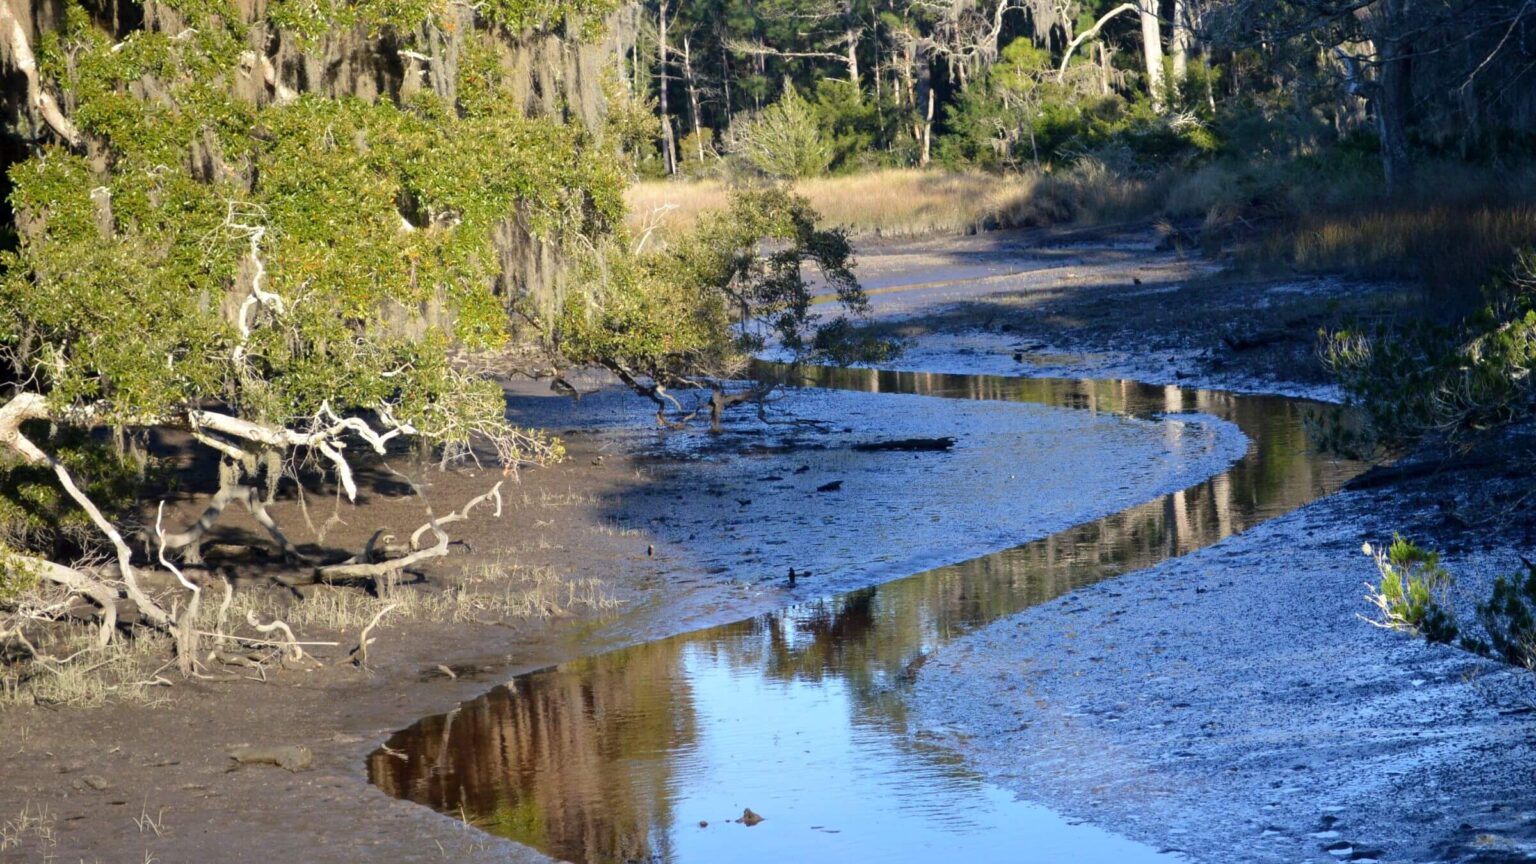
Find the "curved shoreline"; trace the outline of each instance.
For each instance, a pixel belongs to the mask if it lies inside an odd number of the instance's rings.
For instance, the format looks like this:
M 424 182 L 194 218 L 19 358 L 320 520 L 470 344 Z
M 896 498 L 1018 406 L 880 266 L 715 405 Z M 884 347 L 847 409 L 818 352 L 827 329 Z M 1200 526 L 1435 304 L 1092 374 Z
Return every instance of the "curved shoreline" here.
M 1194 409 L 1233 420 L 1250 436 L 1243 456 L 1217 476 L 1111 516 L 1017 548 L 871 588 L 865 600 L 883 611 L 878 615 L 944 622 L 937 631 L 908 635 L 919 641 L 883 661 L 883 670 L 827 670 L 816 676 L 898 678 L 921 665 L 931 650 L 963 631 L 1066 590 L 1195 549 L 1324 494 L 1361 469 L 1306 460 L 1300 407 L 1295 402 L 1111 382 L 1066 381 L 824 369 L 820 383 L 880 392 L 880 400 L 896 400 L 892 393 L 917 392 L 967 399 L 1021 399 L 1134 416 Z M 674 757 L 685 745 L 628 744 L 598 716 L 584 719 L 580 709 L 561 707 L 562 694 L 600 689 L 603 703 L 649 703 L 657 700 L 613 692 L 616 671 L 633 666 L 647 671 L 625 687 L 640 692 L 677 677 L 663 669 L 676 650 L 665 646 L 738 639 L 808 613 L 792 609 L 762 619 L 683 635 L 523 676 L 503 689 L 396 735 L 370 762 L 376 780 L 395 792 L 529 840 L 516 826 L 530 819 L 552 851 L 582 860 L 593 853 L 571 843 L 601 841 L 596 861 L 648 855 L 647 849 L 688 846 L 689 832 L 670 840 L 649 837 L 658 817 L 635 813 L 633 825 L 613 814 L 644 806 L 645 793 L 610 801 L 629 780 L 603 774 L 603 758 L 579 749 L 544 767 L 544 749 L 524 750 L 517 741 L 594 739 L 605 753 L 622 753 L 623 765 L 648 765 L 661 756 L 644 748 L 659 746 Z M 868 638 L 890 652 L 889 638 L 835 626 L 836 642 L 792 649 L 864 656 L 865 651 L 848 640 Z M 730 854 L 780 855 L 771 841 L 790 842 L 768 830 Z M 626 721 L 692 728 L 690 703 L 670 708 L 685 715 Z M 688 806 L 686 798 L 648 805 L 669 811 Z M 754 806 L 773 808 L 775 799 L 762 789 Z M 479 742 L 502 741 L 493 753 L 478 754 Z M 513 820 L 494 815 L 507 809 L 528 813 Z M 781 733 L 769 725 L 758 734 L 776 740 Z M 768 712 L 786 718 L 799 712 L 786 708 Z M 911 601 L 928 611 L 900 612 Z M 562 839 L 565 821 L 572 821 L 570 838 Z M 593 799 L 587 788 L 608 790 Z M 1276 485 L 1274 476 L 1296 477 Z M 966 597 L 986 597 L 981 606 Z

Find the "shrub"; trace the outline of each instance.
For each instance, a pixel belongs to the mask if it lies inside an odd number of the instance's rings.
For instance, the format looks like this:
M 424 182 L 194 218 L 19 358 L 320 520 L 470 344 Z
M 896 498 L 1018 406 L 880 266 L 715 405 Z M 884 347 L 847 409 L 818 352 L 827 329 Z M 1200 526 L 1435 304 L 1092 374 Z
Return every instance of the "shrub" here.
M 1393 542 L 1386 550 L 1374 548 L 1367 542 L 1362 550 L 1374 560 L 1381 578 L 1378 584 L 1368 584 L 1367 599 L 1379 610 L 1381 617 L 1370 623 L 1420 636 L 1431 642 L 1449 643 L 1457 637 L 1458 629 L 1446 597 L 1452 583 L 1451 575 L 1441 566 L 1439 553 L 1426 550 L 1395 534 Z
M 36 570 L 38 563 L 33 559 L 29 559 L 14 552 L 2 541 L 0 541 L 0 604 L 14 600 L 37 584 L 38 578 Z
M 823 136 L 810 104 L 791 87 L 786 87 L 784 94 L 776 103 L 746 118 L 733 121 L 726 149 L 757 172 L 772 178 L 789 179 L 819 176 L 826 173 L 835 155 L 832 146 Z
M 1468 638 L 1463 640 L 1464 647 L 1486 656 L 1493 656 L 1526 669 L 1536 669 L 1536 600 L 1536 564 L 1527 561 L 1526 574 L 1510 574 L 1496 578 L 1489 601 L 1477 605 L 1478 618 L 1488 636 L 1487 640 Z
M 1516 269 L 1507 278 L 1495 280 L 1486 291 L 1485 308 L 1453 328 L 1420 322 L 1394 331 L 1381 327 L 1372 332 L 1345 330 L 1322 334 L 1321 354 L 1353 403 L 1365 411 L 1371 443 L 1399 446 L 1432 436 L 1465 446 L 1470 436 L 1531 417 L 1536 411 L 1536 392 L 1532 388 L 1532 372 L 1536 370 L 1536 256 L 1529 252 L 1521 254 Z

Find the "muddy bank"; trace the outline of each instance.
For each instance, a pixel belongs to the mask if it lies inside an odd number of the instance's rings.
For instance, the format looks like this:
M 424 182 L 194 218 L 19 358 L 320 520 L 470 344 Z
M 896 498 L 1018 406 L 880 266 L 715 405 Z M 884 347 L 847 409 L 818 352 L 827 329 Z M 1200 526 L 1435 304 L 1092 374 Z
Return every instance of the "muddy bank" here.
M 109 861 L 299 860 L 310 861 L 539 860 L 536 853 L 468 829 L 455 819 L 386 797 L 365 783 L 365 756 L 394 731 L 534 667 L 834 593 L 1063 528 L 1186 485 L 1221 469 L 1246 445 L 1230 425 L 1200 415 L 1150 420 L 1027 404 L 976 403 L 872 393 L 814 393 L 782 403 L 770 424 L 743 421 L 724 436 L 656 434 L 644 402 L 609 391 L 571 401 L 522 393 L 511 400 L 516 417 L 564 432 L 573 450 L 567 465 L 527 473 L 506 491 L 507 517 L 455 525 L 469 549 L 428 568 L 420 592 L 452 593 L 467 570 L 485 564 L 546 568 L 566 580 L 593 580 L 624 605 L 614 613 L 575 607 L 545 617 L 385 622 L 365 673 L 345 662 L 358 628 L 303 627 L 303 638 L 340 644 L 312 648 L 325 665 L 271 670 L 265 681 L 181 682 L 164 691 L 165 706 L 54 707 L 0 712 L 6 789 L 0 793 L 0 822 L 19 824 L 22 812 L 44 816 L 0 854 L 5 861 L 82 858 Z M 381 484 L 365 507 L 345 510 L 325 542 L 345 547 L 379 523 L 411 525 L 418 513 Z M 227 752 L 237 745 L 310 747 L 314 767 L 294 774 L 272 766 L 237 767 Z M 493 478 L 481 473 L 416 470 L 435 502 L 480 494 Z M 938 434 L 954 438 L 954 445 L 930 453 L 857 446 Z M 221 529 L 225 539 L 249 538 L 256 528 L 235 519 Z M 274 511 L 286 525 L 304 525 L 291 499 Z M 793 586 L 782 577 L 791 565 L 805 575 Z
M 1085 590 L 991 626 L 945 649 L 925 665 L 912 699 L 925 733 L 962 753 L 992 779 L 1017 793 L 1132 837 L 1183 851 L 1196 861 L 1397 860 L 1521 860 L 1536 850 L 1531 780 L 1536 737 L 1529 711 L 1535 693 L 1528 675 L 1445 646 L 1433 646 L 1367 625 L 1363 583 L 1375 571 L 1359 550 L 1362 538 L 1381 540 L 1402 529 L 1434 541 L 1436 483 L 1421 482 L 1389 491 L 1342 493 L 1198 553 Z M 1478 549 L 1451 555 L 1446 563 L 1472 586 L 1520 566 L 1511 549 Z
M 1530 793 L 1536 732 L 1529 709 L 1536 694 L 1528 675 L 1448 647 L 1432 646 L 1366 624 L 1365 581 L 1376 575 L 1360 544 L 1389 540 L 1395 530 L 1449 553 L 1446 564 L 1459 578 L 1457 606 L 1465 623 L 1497 574 L 1520 569 L 1519 552 L 1536 541 L 1520 478 L 1484 468 L 1340 494 L 1189 556 L 1089 588 L 988 627 L 938 651 L 923 668 L 912 696 L 921 738 L 954 748 L 990 779 L 1026 798 L 1199 861 L 1391 860 L 1525 860 L 1536 853 L 1536 804 Z M 968 238 L 960 248 L 914 245 L 867 250 L 862 261 L 874 273 L 889 273 L 878 301 L 886 330 L 915 340 L 898 365 L 932 370 L 1034 375 L 1125 375 L 1146 381 L 1338 399 L 1312 349 L 1318 326 L 1395 315 L 1407 296 L 1391 286 L 1351 285 L 1333 279 L 1238 281 L 1212 272 L 1209 264 L 1154 250 L 1151 235 L 1131 233 L 1087 242 L 1031 243 L 1019 238 Z M 1529 438 L 1515 435 L 1505 452 L 1523 452 Z
M 1406 287 L 1318 277 L 1260 278 L 1237 274 L 1195 252 L 1161 248 L 1160 236 L 1150 228 L 1046 229 L 862 246 L 858 265 L 882 331 L 910 341 L 898 364 L 903 368 L 1032 376 L 1124 377 L 1145 382 L 1316 398 L 1338 398 L 1316 352 L 1318 329 L 1390 318 L 1415 299 Z
M 525 395 L 514 406 L 524 419 L 567 433 L 573 456 L 566 465 L 529 473 L 510 491 L 506 521 L 460 525 L 471 549 L 428 569 L 425 590 L 451 592 L 462 567 L 507 557 L 573 579 L 592 579 L 625 604 L 619 615 L 575 608 L 547 618 L 387 624 L 365 675 L 322 648 L 325 667 L 274 671 L 267 682 L 179 683 L 161 707 L 58 708 L 0 712 L 0 825 L 25 812 L 47 816 L 0 853 L 0 860 L 262 860 L 343 861 L 542 860 L 538 854 L 384 794 L 365 784 L 364 759 L 389 733 L 531 669 L 599 650 L 735 618 L 970 554 L 1024 525 L 1035 531 L 1074 523 L 1183 485 L 1231 459 L 1236 441 L 1208 419 L 1176 418 L 1155 431 L 1179 430 L 1180 446 L 1148 441 L 1146 424 L 1074 411 L 1069 418 L 1012 405 L 942 410 L 871 393 L 844 402 L 821 397 L 784 405 L 779 425 L 742 424 L 727 438 L 656 436 L 643 405 L 614 396 L 567 402 Z M 1353 618 L 1369 565 L 1357 550 L 1362 535 L 1395 527 L 1392 491 L 1356 495 L 1352 512 L 1306 510 L 1291 519 L 1319 519 L 1317 534 L 1277 550 L 1258 533 L 1228 540 L 1209 554 L 1246 556 L 1247 581 L 1225 576 L 1208 558 L 1200 601 L 1240 584 L 1271 630 L 1258 629 L 1245 604 L 1219 607 L 1230 623 L 1170 593 L 1163 610 L 1110 583 L 1042 608 L 1038 650 L 1059 649 L 1069 620 L 1081 640 L 1119 633 L 1114 643 L 1051 658 L 1063 665 L 1044 682 L 1045 706 L 1082 704 L 1052 743 L 1204 766 L 1168 776 L 1197 789 L 1210 773 L 1247 778 L 1203 797 L 1163 787 L 1166 820 L 1092 803 L 1094 782 L 1077 789 L 1020 779 L 1065 771 L 1065 762 L 1017 763 L 999 711 L 1032 710 L 1027 699 L 998 701 L 984 673 L 964 683 L 970 659 L 944 651 L 917 677 L 918 714 L 1008 788 L 1146 840 L 1178 809 L 1216 860 L 1246 860 L 1247 790 L 1281 759 L 1241 773 L 1248 745 L 1204 752 L 1167 737 L 1162 718 L 1147 712 L 1144 739 L 1130 735 L 1137 706 L 1195 702 L 1147 688 L 1151 667 L 1105 676 L 1122 643 L 1147 665 L 1180 646 L 1168 634 L 1211 629 L 1182 656 L 1190 668 L 1211 662 L 1205 709 L 1246 723 L 1266 692 L 1289 688 L 1287 643 L 1309 615 L 1327 618 L 1337 643 L 1302 642 L 1308 651 L 1372 659 L 1355 672 L 1335 661 L 1329 668 L 1346 696 L 1380 687 L 1411 743 L 1407 693 L 1449 691 L 1465 656 L 1445 653 L 1449 666 L 1382 686 L 1371 675 L 1434 650 L 1369 628 Z M 886 325 L 918 341 L 903 361 L 910 368 L 1089 376 L 1119 369 L 1150 381 L 1317 393 L 1318 381 L 1292 363 L 1237 360 L 1216 370 L 1200 354 L 1221 350 L 1223 327 L 1276 286 L 1188 287 L 1203 265 L 1153 250 L 1138 237 L 1097 242 L 1018 234 L 866 250 L 863 259 Z M 314 750 L 314 768 L 299 774 L 257 765 L 230 771 L 229 746 L 297 743 Z M 1313 789 L 1291 782 L 1287 770 L 1273 830 L 1304 850 Z M 1028 658 L 990 630 L 968 646 L 977 672 L 1012 672 Z M 363 537 L 384 513 L 408 529 L 418 513 L 380 486 L 366 512 L 345 511 L 350 531 Z M 853 443 L 940 435 L 957 441 L 944 452 L 857 451 Z M 456 501 L 485 491 L 486 475 L 431 475 L 434 501 Z M 1430 800 L 1426 781 L 1407 799 L 1503 832 L 1466 799 Z M 1172 294 L 1207 291 L 1210 317 L 1157 312 Z M 1367 826 L 1377 819 L 1356 794 L 1325 815 Z M 1373 767 L 1358 746 L 1329 752 L 1341 775 Z M 1310 350 L 1299 337 L 1230 353 L 1241 358 Z M 1223 664 L 1212 651 L 1232 649 L 1217 634 L 1244 633 L 1245 664 Z M 1316 741 L 1339 703 L 1322 700 L 1302 741 Z M 1045 432 L 1046 452 L 1016 450 L 1024 422 Z M 965 719 L 970 740 L 958 738 L 937 713 L 943 704 Z M 983 701 L 946 702 L 945 682 L 961 681 Z M 1275 569 L 1299 584 L 1288 594 L 1262 590 Z M 1499 718 L 1467 698 L 1465 728 Z M 780 576 L 790 565 L 817 574 L 791 588 Z M 1043 510 L 1007 506 L 1039 486 Z M 1356 834 L 1357 852 L 1398 841 Z M 1109 776 L 1120 770 L 1112 757 L 1080 777 Z M 1083 451 L 1077 436 L 1102 436 L 1114 445 Z M 304 635 L 346 641 L 357 632 L 317 629 Z M 848 534 L 879 536 L 884 552 L 847 540 Z M 1124 308 L 1122 295 L 1151 287 L 1141 302 Z M 1327 591 L 1311 590 L 1317 573 L 1339 583 Z M 1071 471 L 1038 472 L 1042 460 L 1071 465 Z M 1120 690 L 1106 715 L 1097 694 Z M 1443 763 L 1419 750 L 1426 772 Z M 1472 664 L 1496 682 L 1503 670 Z M 338 529 L 338 546 L 360 541 Z M 1001 468 L 1002 453 L 1022 470 Z M 1110 350 L 1120 359 L 1094 366 Z

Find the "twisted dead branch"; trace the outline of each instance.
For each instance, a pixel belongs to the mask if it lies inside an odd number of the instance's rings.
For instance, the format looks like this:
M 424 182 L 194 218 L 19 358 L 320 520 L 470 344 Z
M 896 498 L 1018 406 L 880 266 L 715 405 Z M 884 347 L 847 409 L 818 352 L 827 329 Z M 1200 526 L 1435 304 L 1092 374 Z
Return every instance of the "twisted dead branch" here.
M 451 539 L 442 529 L 442 525 L 467 519 L 474 508 L 488 500 L 496 501 L 496 518 L 501 517 L 502 503 L 500 492 L 502 481 L 498 481 L 491 490 L 467 502 L 459 511 L 440 518 L 433 516 L 410 536 L 412 552 L 403 556 L 383 561 L 368 560 L 380 534 L 376 533 L 363 554 L 339 563 L 318 568 L 317 576 L 324 581 L 354 578 L 367 578 L 378 579 L 391 576 L 410 566 L 428 559 L 445 556 L 448 552 Z M 429 530 L 436 536 L 436 543 L 430 547 L 418 548 L 421 536 Z

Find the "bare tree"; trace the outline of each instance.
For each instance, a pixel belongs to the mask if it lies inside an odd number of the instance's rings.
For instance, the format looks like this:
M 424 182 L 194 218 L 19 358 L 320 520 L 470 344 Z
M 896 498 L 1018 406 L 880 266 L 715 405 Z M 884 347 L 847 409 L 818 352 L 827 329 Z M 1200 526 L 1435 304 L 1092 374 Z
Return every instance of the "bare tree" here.
M 666 172 L 671 175 L 677 173 L 677 156 L 674 127 L 669 108 L 669 86 L 670 78 L 668 71 L 670 53 L 667 30 L 669 4 L 668 0 L 660 0 L 658 11 L 657 43 L 658 83 L 658 106 L 662 127 L 663 158 Z
M 1166 84 L 1164 79 L 1163 54 L 1160 21 L 1158 14 L 1158 0 L 1138 0 L 1142 48 L 1143 64 L 1147 88 L 1155 110 L 1162 111 L 1166 105 Z

